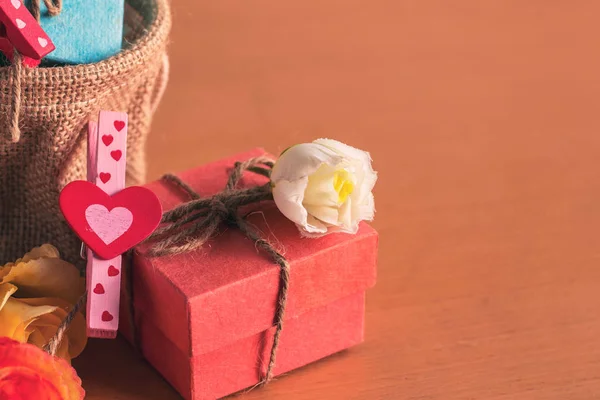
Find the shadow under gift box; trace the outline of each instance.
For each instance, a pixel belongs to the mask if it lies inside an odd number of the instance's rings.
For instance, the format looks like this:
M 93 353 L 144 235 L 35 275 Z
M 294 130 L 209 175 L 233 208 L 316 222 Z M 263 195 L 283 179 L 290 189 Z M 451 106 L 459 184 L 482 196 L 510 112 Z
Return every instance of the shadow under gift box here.
M 200 249 L 179 255 L 150 258 L 146 256 L 147 245 L 139 246 L 134 253 L 132 273 L 135 316 L 139 344 L 146 359 L 187 399 L 215 399 L 241 390 L 259 383 L 267 368 L 275 328 L 274 323 L 279 286 L 280 268 L 235 227 L 223 226 L 219 234 Z M 251 208 L 254 212 L 247 218 L 275 247 L 282 251 L 290 264 L 290 286 L 285 318 L 275 369 L 276 376 L 357 344 L 363 341 L 365 290 L 375 285 L 378 236 L 376 231 L 364 223 L 356 235 L 334 234 L 317 239 L 302 238 L 294 224 L 283 216 L 272 202 L 264 202 Z M 258 149 L 178 174 L 181 178 L 202 196 L 208 196 L 221 191 L 235 162 L 265 154 L 263 150 Z M 156 193 L 166 211 L 190 200 L 185 193 L 171 183 L 156 181 L 145 186 Z M 240 185 L 245 187 L 266 184 L 267 178 L 246 171 Z M 131 332 L 123 310 L 121 331 L 131 341 Z M 124 297 L 123 308 L 128 307 Z

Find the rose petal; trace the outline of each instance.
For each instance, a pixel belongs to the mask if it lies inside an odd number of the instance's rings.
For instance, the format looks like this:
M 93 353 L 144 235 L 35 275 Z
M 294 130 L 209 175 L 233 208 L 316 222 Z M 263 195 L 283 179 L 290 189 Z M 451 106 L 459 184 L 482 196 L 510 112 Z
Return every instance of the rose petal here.
M 82 400 L 86 394 L 81 386 L 81 380 L 77 375 L 75 371 L 68 363 L 61 359 L 52 356 L 32 345 L 28 344 L 21 344 L 8 338 L 0 338 L 0 377 L 12 376 L 11 380 L 21 375 L 25 381 L 28 377 L 37 376 L 45 380 L 44 385 L 51 385 L 56 388 L 60 395 L 57 399 L 66 400 Z M 45 398 L 36 396 L 35 387 L 28 388 L 21 390 L 22 399 L 30 399 Z M 28 390 L 33 395 L 29 396 L 24 390 Z M 11 389 L 5 385 L 4 390 Z M 32 372 L 24 372 L 24 368 L 26 370 Z
M 372 167 L 372 158 L 368 152 L 358 149 L 341 142 L 331 139 L 318 139 L 313 142 L 324 146 L 345 157 L 356 160 L 354 164 L 362 166 L 361 171 L 354 171 L 358 179 L 361 182 L 360 189 L 355 193 L 360 194 L 360 197 L 354 197 L 356 202 L 362 203 L 372 191 L 377 180 L 377 173 Z
M 3 266 L 5 267 L 0 267 L 0 282 L 2 282 L 3 278 L 11 271 L 12 267 L 8 265 Z
M 31 306 L 13 298 L 9 298 L 6 302 L 0 313 L 0 336 L 4 336 L 12 338 L 21 342 L 26 342 L 28 338 L 26 330 L 29 324 L 37 317 L 44 314 L 52 313 L 57 308 L 50 306 Z
M 339 209 L 338 226 L 341 232 L 349 233 L 354 234 L 358 231 L 358 220 L 354 219 L 351 211 L 352 209 L 352 199 L 348 199 Z
M 13 368 L 0 369 L 0 399 L 21 400 L 41 399 L 48 400 L 64 400 L 59 390 L 52 381 L 47 379 L 34 370 L 24 367 L 11 367 Z
M 330 139 L 321 138 L 314 141 L 312 143 L 321 145 L 330 149 L 340 156 L 344 158 L 351 158 L 358 161 L 363 165 L 367 166 L 371 166 L 372 160 L 370 155 L 368 152 L 358 149 L 336 140 Z
M 272 189 L 274 200 L 279 210 L 289 219 L 293 222 L 300 225 L 305 225 L 307 222 L 307 214 L 306 210 L 302 204 L 305 190 L 308 182 L 308 178 L 303 178 L 299 180 L 292 182 L 285 180 L 280 180 Z
M 31 330 L 27 343 L 34 345 L 39 348 L 43 349 L 55 334 L 59 325 L 63 320 L 53 314 L 46 314 L 36 319 L 34 324 L 32 324 L 26 329 Z M 56 356 L 61 358 L 68 362 L 70 362 L 72 358 L 70 352 L 69 340 L 65 337 L 61 342 L 57 350 Z M 32 325 L 36 325 L 33 328 Z
M 356 204 L 356 202 L 353 202 L 352 210 L 353 218 L 358 220 L 369 221 L 373 221 L 375 212 L 374 198 L 373 194 L 369 193 L 367 197 L 363 200 L 362 204 Z
M 314 206 L 305 204 L 305 207 L 309 214 L 313 216 L 322 222 L 328 225 L 338 225 L 339 212 L 337 207 L 322 206 L 316 205 Z
M 307 219 L 307 226 L 302 227 L 306 234 L 309 235 L 321 236 L 323 234 L 327 233 L 328 228 L 326 224 L 311 215 L 309 215 Z
M 0 284 L 0 313 L 3 308 L 10 297 L 17 291 L 17 287 L 13 285 L 9 284 Z
M 336 172 L 336 168 L 327 164 L 323 164 L 311 175 L 308 178 L 308 183 L 304 195 L 303 204 L 304 206 L 311 205 L 337 207 L 339 195 L 334 188 L 334 176 Z
M 19 288 L 18 297 L 55 297 L 62 298 L 74 304 L 78 300 L 81 295 L 80 280 L 80 274 L 76 267 L 69 263 L 57 258 L 41 258 L 37 259 L 32 259 L 27 262 L 21 262 L 12 266 L 8 274 L 1 278 L 0 283 L 11 283 Z
M 326 147 L 309 143 L 294 145 L 279 157 L 273 168 L 271 175 L 271 181 L 276 184 L 281 180 L 286 180 L 291 182 L 300 180 L 312 174 L 323 164 L 336 165 L 342 162 L 343 158 L 330 149 Z
M 57 249 L 53 246 L 49 244 L 45 244 L 41 246 L 34 248 L 29 252 L 25 254 L 22 258 L 18 259 L 13 263 L 8 263 L 3 267 L 10 267 L 20 263 L 42 258 L 59 258 L 59 253 Z
M 41 316 L 30 326 L 40 331 L 45 338 L 46 342 L 55 334 L 60 324 L 66 317 L 68 313 L 72 309 L 72 305 L 61 299 L 55 298 L 36 298 L 34 299 L 20 299 L 20 301 L 33 306 L 46 305 L 56 306 L 56 310 L 51 314 Z M 65 344 L 68 349 L 68 353 L 66 357 L 61 357 L 68 360 L 79 356 L 84 349 L 87 343 L 86 324 L 85 319 L 81 313 L 76 313 L 66 333 L 65 339 L 61 345 L 61 350 Z M 42 329 L 46 327 L 50 327 L 50 329 Z

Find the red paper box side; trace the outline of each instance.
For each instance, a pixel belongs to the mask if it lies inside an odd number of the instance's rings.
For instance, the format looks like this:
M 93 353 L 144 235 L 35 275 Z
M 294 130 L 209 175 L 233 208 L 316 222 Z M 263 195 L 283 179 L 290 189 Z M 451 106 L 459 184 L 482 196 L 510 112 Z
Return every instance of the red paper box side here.
M 138 335 L 141 351 L 145 359 L 184 397 L 190 399 L 192 391 L 191 358 L 179 348 L 168 338 L 154 324 L 150 323 L 147 317 L 141 313 L 136 313 L 136 325 L 138 328 Z
M 189 324 L 189 313 L 188 300 L 172 281 L 152 266 L 152 260 L 138 255 L 134 251 L 133 264 L 133 291 L 135 315 L 141 314 L 152 315 L 145 319 L 151 319 L 153 324 L 163 329 L 163 334 L 167 337 L 189 356 L 188 350 L 190 345 Z M 130 327 L 127 326 L 127 322 L 124 318 L 120 325 L 121 332 L 131 341 Z M 124 303 L 131 301 L 124 298 Z M 136 332 L 144 331 L 140 328 Z M 145 307 L 139 307 L 141 303 Z M 121 287 L 125 287 L 125 282 Z
M 236 253 L 240 258 L 240 264 L 247 260 L 264 263 L 264 272 L 243 279 L 214 291 L 208 292 L 190 299 L 190 320 L 192 355 L 203 354 L 220 348 L 240 339 L 263 331 L 272 325 L 276 309 L 279 286 L 280 268 L 263 255 L 257 257 L 256 250 L 250 242 L 238 245 Z M 312 309 L 352 294 L 363 292 L 375 284 L 376 276 L 376 254 L 378 234 L 368 226 L 363 225 L 358 236 L 343 235 L 345 240 L 323 251 L 317 251 L 301 258 L 290 258 L 290 281 L 286 314 L 286 319 L 301 315 Z M 266 216 L 274 231 L 280 233 L 284 243 L 289 243 L 293 240 L 303 241 L 308 249 L 317 239 L 304 239 L 299 237 L 293 226 L 287 228 L 290 232 L 285 233 L 286 220 L 277 221 Z M 214 258 L 220 250 L 214 245 L 211 252 Z M 224 236 L 219 245 L 227 240 Z
M 303 366 L 358 344 L 364 340 L 364 292 L 338 300 L 287 321 L 282 333 L 275 371 L 276 376 Z M 265 372 L 269 361 L 270 347 L 275 329 L 271 328 L 267 331 L 236 342 L 231 345 L 195 358 L 193 362 L 194 400 L 219 398 L 252 386 L 259 382 L 259 370 L 257 360 L 263 360 L 260 366 L 262 370 L 261 377 Z M 247 360 L 241 364 L 239 360 Z
M 144 356 L 187 400 L 215 399 L 250 387 L 259 382 L 260 377 L 264 372 L 269 359 L 270 346 L 275 328 L 239 340 L 215 351 L 192 358 L 188 358 L 153 325 L 147 322 L 144 316 L 140 316 L 140 325 L 145 333 L 141 339 Z M 282 334 L 277 358 L 276 375 L 282 374 L 353 346 L 363 341 L 364 335 L 364 293 L 358 293 L 312 310 L 286 322 Z

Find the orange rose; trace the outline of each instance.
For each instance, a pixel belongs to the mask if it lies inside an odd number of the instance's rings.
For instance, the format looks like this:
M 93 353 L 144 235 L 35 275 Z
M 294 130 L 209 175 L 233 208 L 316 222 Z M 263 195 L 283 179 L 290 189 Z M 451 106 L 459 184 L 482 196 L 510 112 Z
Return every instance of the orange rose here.
M 0 339 L 0 399 L 21 400 L 84 400 L 85 392 L 81 386 L 81 380 L 77 375 L 74 369 L 64 360 L 50 355 L 33 345 L 20 343 L 9 338 L 4 337 Z
M 34 249 L 18 260 L 0 267 L 0 336 L 9 337 L 23 343 L 30 343 L 42 348 L 54 335 L 62 322 L 84 291 L 84 283 L 77 268 L 68 262 L 61 260 L 57 249 L 47 244 Z M 85 320 L 81 313 L 77 313 L 57 351 L 56 355 L 69 361 L 83 351 L 87 341 Z

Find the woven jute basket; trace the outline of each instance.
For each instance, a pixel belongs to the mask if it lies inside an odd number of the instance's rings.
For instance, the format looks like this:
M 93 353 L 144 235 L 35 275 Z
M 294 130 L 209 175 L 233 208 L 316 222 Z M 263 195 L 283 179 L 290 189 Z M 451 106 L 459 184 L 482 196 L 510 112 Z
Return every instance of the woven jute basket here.
M 123 111 L 128 113 L 129 121 L 127 159 L 127 184 L 141 184 L 145 178 L 144 149 L 153 114 L 163 92 L 168 75 L 168 62 L 166 51 L 171 24 L 171 18 L 168 0 L 126 0 L 124 50 L 116 56 L 95 64 L 46 68 L 22 68 L 15 75 L 15 67 L 0 67 L 0 265 L 18 258 L 30 249 L 45 243 L 50 243 L 57 247 L 66 260 L 79 264 L 80 243 L 65 223 L 58 207 L 58 196 L 62 188 L 71 181 L 86 178 L 86 123 L 97 118 L 99 110 Z M 18 118 L 19 135 L 15 135 L 15 122 Z M 16 99 L 19 112 L 15 115 Z

